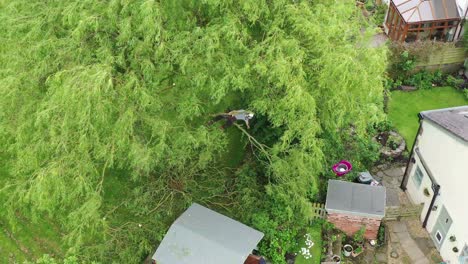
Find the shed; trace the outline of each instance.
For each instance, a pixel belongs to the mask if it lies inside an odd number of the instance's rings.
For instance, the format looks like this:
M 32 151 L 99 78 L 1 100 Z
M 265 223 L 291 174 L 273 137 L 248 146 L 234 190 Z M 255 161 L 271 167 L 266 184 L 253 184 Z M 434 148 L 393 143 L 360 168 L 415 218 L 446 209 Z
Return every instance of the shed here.
M 462 20 L 456 0 L 391 0 L 384 25 L 386 32 L 391 39 L 395 41 L 404 41 L 408 42 L 420 40 L 454 41 L 460 37 Z
M 264 234 L 243 224 L 198 204 L 194 203 L 173 223 L 154 254 L 152 258 L 158 264 L 193 264 L 197 263 L 212 264 L 224 263 L 227 264 L 243 264 L 247 259 L 264 235 Z
M 342 230 L 348 235 L 352 235 L 359 230 L 362 226 L 366 227 L 365 237 L 368 239 L 375 239 L 377 234 L 380 223 L 385 214 L 386 198 L 386 189 L 382 186 L 374 186 L 343 181 L 335 180 L 328 180 L 328 188 L 325 208 L 327 212 L 328 221 L 334 223 L 336 227 Z

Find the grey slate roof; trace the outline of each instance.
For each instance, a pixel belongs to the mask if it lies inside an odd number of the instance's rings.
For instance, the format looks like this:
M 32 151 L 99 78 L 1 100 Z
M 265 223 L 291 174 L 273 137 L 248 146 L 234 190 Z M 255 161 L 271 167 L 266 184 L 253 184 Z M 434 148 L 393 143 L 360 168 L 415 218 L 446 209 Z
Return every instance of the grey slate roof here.
M 243 224 L 209 209 L 198 204 L 194 203 L 173 223 L 152 258 L 159 264 L 243 264 L 246 259 L 262 238 L 264 234 Z
M 468 142 L 468 105 L 466 106 L 457 107 L 441 109 L 436 110 L 424 111 L 419 114 L 422 119 L 427 119 L 431 121 L 442 128 L 463 140 Z
M 364 184 L 354 183 L 336 180 L 328 180 L 328 188 L 325 208 L 328 213 L 342 213 L 362 216 L 382 218 L 385 214 L 386 198 L 386 189 L 382 186 L 372 186 Z
M 451 19 L 460 17 L 457 6 L 456 0 L 393 0 L 394 3 L 399 12 L 407 23 L 427 21 L 438 20 Z

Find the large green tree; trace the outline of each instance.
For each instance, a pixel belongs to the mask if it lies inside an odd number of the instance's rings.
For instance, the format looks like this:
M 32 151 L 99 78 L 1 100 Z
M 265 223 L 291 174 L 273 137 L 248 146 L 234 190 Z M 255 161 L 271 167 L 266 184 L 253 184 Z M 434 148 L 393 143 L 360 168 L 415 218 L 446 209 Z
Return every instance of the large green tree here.
M 9 194 L 8 206 L 11 218 L 19 211 L 32 217 L 47 216 L 56 219 L 63 228 L 72 253 L 79 253 L 85 259 L 137 262 L 155 247 L 174 218 L 193 201 L 208 205 L 261 230 L 266 234 L 260 250 L 276 263 L 281 263 L 285 253 L 294 249 L 294 238 L 309 219 L 308 201 L 316 196 L 321 175 L 325 175 L 331 162 L 347 157 L 360 167 L 373 158 L 367 128 L 382 118 L 382 80 L 385 67 L 385 48 L 371 48 L 367 40 L 373 32 L 354 5 L 354 1 L 228 0 L 193 0 L 159 1 L 152 0 L 66 1 L 11 0 L 0 3 L 0 137 L 8 155 L 12 178 L 3 191 Z M 258 113 L 252 132 L 253 138 L 242 136 L 235 126 L 226 132 L 206 125 L 211 115 L 229 108 L 246 108 Z

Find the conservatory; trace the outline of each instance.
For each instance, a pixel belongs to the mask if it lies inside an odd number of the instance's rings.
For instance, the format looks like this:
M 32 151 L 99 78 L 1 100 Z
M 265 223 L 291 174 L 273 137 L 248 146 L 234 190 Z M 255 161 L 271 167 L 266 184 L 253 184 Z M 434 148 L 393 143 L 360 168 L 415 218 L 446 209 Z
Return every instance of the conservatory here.
M 459 38 L 460 31 L 458 28 L 462 20 L 459 13 L 456 0 L 391 0 L 384 25 L 385 31 L 392 41 L 411 42 L 418 40 L 453 41 Z

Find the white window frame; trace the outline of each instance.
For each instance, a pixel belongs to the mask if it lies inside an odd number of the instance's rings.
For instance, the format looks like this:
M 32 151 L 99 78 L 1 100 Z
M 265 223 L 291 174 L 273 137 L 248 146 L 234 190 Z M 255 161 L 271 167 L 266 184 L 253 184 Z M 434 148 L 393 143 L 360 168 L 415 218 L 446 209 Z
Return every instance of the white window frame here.
M 435 239 L 437 240 L 439 244 L 443 241 L 444 237 L 442 235 L 439 230 L 437 230 L 435 235 Z M 437 237 L 438 234 L 441 238 L 440 241 Z

